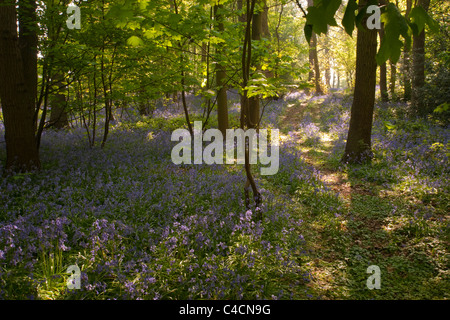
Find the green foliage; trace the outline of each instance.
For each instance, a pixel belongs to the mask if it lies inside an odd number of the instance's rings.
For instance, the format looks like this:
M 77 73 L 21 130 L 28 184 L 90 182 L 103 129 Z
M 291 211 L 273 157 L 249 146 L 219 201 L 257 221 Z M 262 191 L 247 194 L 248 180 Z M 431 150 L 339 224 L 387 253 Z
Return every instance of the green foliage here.
M 311 36 L 313 30 L 317 34 L 326 34 L 328 30 L 328 26 L 337 26 L 337 23 L 334 17 L 336 12 L 341 4 L 342 0 L 332 0 L 328 1 L 316 0 L 314 2 L 314 6 L 308 7 L 308 12 L 306 17 L 305 32 L 305 37 L 309 43 Z
M 358 8 L 358 4 L 357 4 L 356 0 L 349 0 L 342 20 L 342 24 L 345 30 L 348 35 L 352 36 L 353 31 L 355 26 L 355 19 L 356 17 L 355 12 Z
M 396 63 L 400 57 L 401 51 L 403 48 L 403 42 L 399 39 L 401 34 L 410 47 L 411 37 L 406 19 L 402 16 L 398 8 L 393 3 L 389 3 L 386 8 L 386 12 L 381 15 L 381 20 L 384 24 L 385 33 L 378 52 L 376 58 L 378 64 L 381 65 L 389 59 L 394 63 Z
M 420 34 L 425 27 L 425 25 L 429 25 L 428 26 L 432 32 L 438 32 L 439 30 L 439 25 L 437 21 L 433 20 L 429 14 L 420 6 L 415 6 L 411 11 L 408 17 L 408 18 L 412 19 L 411 20 L 410 26 L 414 33 L 416 35 Z
M 393 3 L 388 3 L 381 16 L 381 20 L 384 24 L 384 36 L 378 51 L 376 59 L 379 66 L 390 59 L 394 63 L 398 61 L 403 47 L 403 43 L 400 39 L 400 35 L 403 38 L 408 48 L 410 47 L 412 34 L 418 34 L 424 27 L 426 23 L 434 33 L 439 30 L 439 26 L 437 22 L 431 18 L 424 9 L 420 7 L 416 7 L 411 10 L 409 17 L 411 20 L 410 24 L 405 16 L 403 16 L 397 6 Z M 334 17 L 342 1 L 336 0 L 331 1 L 315 1 L 313 6 L 308 8 L 307 20 L 304 29 L 306 39 L 309 42 L 313 31 L 318 34 L 326 34 L 328 30 L 328 26 L 338 26 Z M 361 22 L 366 14 L 367 7 L 372 4 L 377 4 L 377 1 L 368 1 L 367 5 L 356 14 L 358 6 L 355 0 L 348 1 L 341 23 L 348 35 L 352 36 L 355 25 L 362 29 Z
M 255 74 L 253 78 L 248 81 L 248 86 L 243 89 L 247 91 L 247 96 L 250 97 L 259 96 L 265 99 L 270 97 L 274 97 L 278 95 L 278 91 L 276 87 L 268 81 L 268 80 L 262 72 L 260 72 Z
M 445 102 L 441 104 L 432 112 L 438 113 L 442 113 L 447 112 L 450 110 L 450 104 L 446 102 Z

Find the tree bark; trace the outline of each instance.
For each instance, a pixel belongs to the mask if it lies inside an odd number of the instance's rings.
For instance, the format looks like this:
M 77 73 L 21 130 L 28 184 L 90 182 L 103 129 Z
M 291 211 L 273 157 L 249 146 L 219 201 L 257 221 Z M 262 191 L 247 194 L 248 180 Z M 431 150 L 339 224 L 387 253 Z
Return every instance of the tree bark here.
M 411 98 L 411 80 L 410 69 L 411 63 L 410 58 L 410 54 L 407 49 L 406 42 L 403 49 L 403 61 L 402 65 L 403 69 L 403 84 L 404 90 L 403 99 L 408 102 Z M 411 10 L 412 4 L 412 0 L 406 0 L 406 12 L 405 14 L 407 18 Z
M 380 88 L 380 93 L 381 99 L 383 102 L 387 102 L 389 99 L 388 91 L 387 86 L 387 72 L 386 63 L 384 63 L 379 67 L 380 73 L 380 84 L 379 82 Z
M 425 83 L 425 29 L 417 36 L 413 35 L 413 46 L 412 55 L 413 59 L 412 68 L 412 82 L 411 103 L 411 107 L 413 112 L 420 116 L 424 116 L 426 114 L 426 110 L 425 110 L 421 91 Z M 428 11 L 430 0 L 419 0 L 417 5 L 422 7 L 426 11 Z
M 329 47 L 328 35 L 326 34 L 324 38 L 324 59 L 323 64 L 325 71 L 324 70 L 325 76 L 325 86 L 326 90 L 330 89 L 332 87 L 331 76 L 331 58 L 329 52 L 330 52 Z
M 376 62 L 375 58 L 377 50 L 377 29 L 370 30 L 366 28 L 365 18 L 362 23 L 363 27 L 357 29 L 356 77 L 353 103 L 351 109 L 351 117 L 346 146 L 342 160 L 351 163 L 359 163 L 368 161 L 372 158 L 371 149 L 371 133 L 372 127 L 375 96 L 376 74 Z M 359 0 L 359 7 L 362 8 L 367 2 L 367 0 Z
M 381 99 L 384 103 L 385 102 L 389 100 L 387 85 L 387 74 L 386 63 L 384 63 L 379 67 L 380 75 L 380 83 L 379 81 L 380 89 L 380 93 Z M 380 44 L 383 39 L 384 35 L 384 24 L 382 24 L 380 29 L 379 32 Z
M 31 73 L 25 66 L 29 66 L 31 70 L 35 70 L 31 64 L 31 60 L 24 64 L 24 60 L 31 56 L 30 52 L 36 52 L 34 48 L 25 49 L 27 48 L 20 49 L 20 44 L 29 45 L 33 45 L 36 43 L 19 40 L 17 32 L 16 11 L 14 1 L 0 0 L 0 94 L 4 119 L 7 157 L 5 167 L 6 171 L 27 171 L 40 168 L 40 163 L 39 154 L 35 139 L 35 124 L 34 119 L 35 101 L 37 88 L 31 87 L 32 81 L 24 76 Z M 25 57 L 21 57 L 24 52 L 26 53 Z
M 397 75 L 397 69 L 396 64 L 391 61 L 390 62 L 390 87 L 389 85 L 390 96 L 392 101 L 396 101 L 397 99 L 396 93 L 395 91 Z
M 201 55 L 201 63 L 205 63 L 206 62 L 207 52 L 207 44 L 206 42 L 202 42 Z
M 263 6 L 263 10 L 261 13 L 261 37 L 270 40 L 271 38 L 271 34 L 269 28 L 269 24 L 268 15 L 269 9 L 267 5 L 267 0 L 263 0 L 262 2 Z M 265 76 L 267 79 L 272 78 L 275 76 L 273 71 L 268 69 L 267 69 L 263 71 Z M 270 52 L 273 53 L 273 50 L 270 49 Z
M 221 61 L 220 56 L 226 54 L 223 51 L 223 45 L 219 45 L 216 53 L 218 54 L 219 60 L 216 66 L 216 83 L 218 88 L 217 95 L 217 101 L 218 123 L 218 128 L 222 133 L 223 137 L 227 136 L 226 135 L 226 131 L 229 127 L 228 118 L 227 88 L 227 81 L 226 76 L 225 67 Z M 217 4 L 214 8 L 214 12 L 216 19 L 218 22 L 218 32 L 224 32 L 223 16 L 219 13 L 223 9 L 223 5 Z
M 242 57 L 242 77 L 243 75 L 242 87 L 245 88 L 248 84 L 250 72 L 250 68 L 252 61 L 252 41 L 251 30 L 252 28 L 251 23 L 253 18 L 255 17 L 254 12 L 255 4 L 257 0 L 247 0 L 247 13 L 246 24 Z M 247 179 L 244 189 L 246 209 L 250 209 L 249 188 L 251 187 L 255 204 L 255 208 L 259 208 L 262 200 L 251 170 L 251 166 L 249 162 L 249 147 L 247 143 L 245 143 L 245 164 L 244 166 Z M 247 98 L 247 90 L 246 89 L 241 97 L 241 118 L 240 127 L 244 130 L 252 127 L 250 109 L 250 99 Z M 261 219 L 261 210 L 258 213 L 258 218 Z
M 253 96 L 248 99 L 249 109 L 249 122 L 251 128 L 256 128 L 259 122 L 260 114 L 260 100 L 258 96 Z M 251 41 L 260 41 L 262 34 L 262 17 L 263 13 L 261 11 L 257 12 L 256 9 L 253 14 L 252 23 Z M 260 65 L 256 65 L 256 69 L 260 69 Z M 256 1 L 262 4 L 261 0 Z
M 20 0 L 18 3 L 17 13 L 19 25 L 19 46 L 21 53 L 24 72 L 25 84 L 29 91 L 29 98 L 33 97 L 33 103 L 36 107 L 37 89 L 38 78 L 37 73 L 37 48 L 38 40 L 36 30 L 37 29 L 36 2 L 32 1 Z M 37 128 L 37 117 L 35 120 L 35 131 Z
M 317 37 L 316 35 L 313 31 L 312 34 L 309 44 L 309 56 L 310 68 L 309 79 L 311 82 L 311 77 L 314 79 L 315 93 L 320 95 L 323 94 L 323 91 L 320 84 L 320 71 L 317 50 Z M 308 7 L 313 6 L 313 0 L 308 0 Z
M 66 96 L 62 93 L 65 88 L 63 85 L 63 75 L 59 72 L 54 75 L 52 83 L 56 85 L 59 89 L 52 95 L 50 105 L 51 105 L 50 122 L 51 126 L 57 129 L 62 129 L 69 126 L 67 111 L 66 110 Z

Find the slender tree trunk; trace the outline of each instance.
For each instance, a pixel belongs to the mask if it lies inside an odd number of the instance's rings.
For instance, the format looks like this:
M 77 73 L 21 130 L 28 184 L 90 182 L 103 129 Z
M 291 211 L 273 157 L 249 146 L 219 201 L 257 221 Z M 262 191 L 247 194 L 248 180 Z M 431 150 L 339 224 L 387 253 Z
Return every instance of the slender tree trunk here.
M 111 118 L 110 117 L 111 113 L 110 96 L 110 92 L 108 92 L 108 88 L 105 77 L 106 77 L 105 72 L 106 72 L 104 64 L 104 46 L 103 46 L 102 50 L 101 65 L 100 63 L 101 71 L 101 77 L 103 89 L 104 102 L 105 106 L 105 115 L 104 132 L 102 141 L 101 146 L 101 148 L 104 148 L 109 132 L 109 126 Z
M 275 34 L 277 43 L 277 57 L 279 57 L 281 52 L 280 41 L 279 29 L 281 24 L 282 15 L 283 13 L 284 5 L 282 4 L 280 9 L 277 26 L 276 26 L 275 30 Z M 278 78 L 279 74 L 278 75 L 279 69 L 279 59 L 276 60 L 275 74 L 275 78 Z
M 310 82 L 314 80 L 314 56 L 312 46 L 313 36 L 315 36 L 314 32 L 313 34 L 309 43 L 308 42 L 309 48 L 309 53 L 308 57 L 309 61 L 309 67 L 310 65 L 308 76 L 308 81 Z
M 324 59 L 325 65 L 324 63 L 325 71 L 325 75 L 326 89 L 328 89 L 332 86 L 331 81 L 331 65 L 329 52 L 328 35 L 325 35 L 324 40 Z
M 405 44 L 403 50 L 403 71 L 402 69 L 403 75 L 403 84 L 404 90 L 403 99 L 408 102 L 411 98 L 411 59 L 410 52 L 406 49 L 408 49 L 406 43 Z M 405 15 L 408 16 L 411 10 L 412 4 L 412 0 L 406 0 L 406 6 L 407 6 Z
M 329 68 L 325 68 L 325 76 L 326 86 L 327 90 L 332 87 L 331 78 L 331 73 Z
M 4 119 L 7 156 L 5 170 L 24 171 L 40 168 L 39 152 L 35 140 L 35 132 L 36 124 L 34 120 L 35 103 L 37 88 L 34 81 L 35 75 L 31 72 L 36 69 L 33 65 L 32 53 L 36 52 L 36 47 L 28 48 L 28 46 L 35 46 L 36 42 L 32 41 L 20 40 L 17 33 L 16 10 L 14 1 L 8 0 L 0 0 L 0 94 Z M 29 10 L 31 22 L 35 16 Z M 23 35 L 30 38 L 35 39 L 33 35 Z M 26 79 L 27 74 L 33 79 Z M 27 48 L 23 48 L 19 46 L 24 44 Z M 24 63 L 27 58 L 32 60 Z M 22 33 L 26 32 L 24 27 Z M 22 10 L 22 18 L 24 13 Z
M 238 21 L 243 24 L 247 25 L 247 15 L 244 11 L 244 0 L 237 0 L 237 7 L 238 11 L 242 12 L 238 17 Z M 241 119 L 240 118 L 241 126 L 242 128 L 244 125 L 244 121 L 243 117 L 245 113 L 244 111 L 243 113 L 244 107 L 248 106 L 248 100 L 245 95 L 241 93 L 240 95 L 241 115 L 240 113 Z M 247 28 L 245 28 L 244 31 L 245 36 L 243 37 L 247 36 Z M 244 79 L 246 72 L 243 68 L 243 79 Z M 242 68 L 246 67 L 245 66 L 244 60 L 243 62 L 242 60 Z M 245 87 L 243 83 L 242 82 L 242 87 Z M 242 55 L 243 60 L 245 55 Z
M 311 40 L 312 40 L 311 47 L 312 47 L 312 51 L 314 72 L 314 76 L 315 92 L 320 95 L 324 93 L 321 87 L 320 80 L 320 72 L 318 56 L 317 51 L 317 37 L 315 33 L 313 33 Z
M 410 69 L 411 63 L 410 58 L 410 54 L 407 47 L 406 42 L 403 49 L 403 59 L 402 68 L 403 78 L 402 76 L 404 90 L 403 99 L 408 102 L 411 98 L 411 78 Z M 406 12 L 405 14 L 407 18 L 411 10 L 412 4 L 412 0 L 406 0 Z
M 371 133 L 372 127 L 375 96 L 376 74 L 376 62 L 375 58 L 377 50 L 377 33 L 376 29 L 370 30 L 366 28 L 366 18 L 362 23 L 363 27 L 357 29 L 356 77 L 353 103 L 351 109 L 351 114 L 350 123 L 345 151 L 342 159 L 344 162 L 357 163 L 364 162 L 370 160 L 372 156 L 371 151 Z M 367 0 L 360 0 L 359 3 L 360 8 L 367 4 Z
M 96 65 L 94 65 L 93 80 L 93 93 L 94 91 L 93 100 L 93 106 L 92 104 L 93 112 L 93 117 L 92 132 L 92 136 L 91 147 L 94 147 L 96 138 L 96 132 L 97 116 L 97 112 L 96 108 L 97 104 L 97 94 L 98 90 L 97 81 L 97 69 Z M 96 61 L 98 56 L 94 56 L 94 61 Z
M 380 73 L 380 92 L 381 100 L 385 102 L 389 100 L 389 98 L 387 86 L 387 72 L 386 63 L 384 63 L 379 67 Z
M 317 49 L 317 37 L 316 35 L 313 31 L 312 34 L 309 44 L 309 55 L 310 69 L 309 78 L 313 77 L 314 81 L 315 91 L 315 93 L 319 95 L 323 94 L 323 91 L 320 84 L 320 72 L 318 56 Z M 308 7 L 313 6 L 313 0 L 308 0 Z
M 180 54 L 180 64 L 182 69 L 181 72 L 181 87 L 182 85 L 181 95 L 183 108 L 185 115 L 186 122 L 191 136 L 192 138 L 194 135 L 194 133 L 190 119 L 186 100 L 185 91 L 185 83 L 186 77 L 184 67 L 184 55 L 182 51 Z M 182 49 L 182 46 L 180 42 L 179 45 L 180 49 Z
M 202 42 L 201 55 L 201 62 L 204 63 L 206 62 L 207 52 L 207 44 L 206 42 Z
M 410 54 L 408 51 L 404 50 L 403 63 L 403 82 L 404 92 L 403 97 L 404 101 L 409 101 L 411 98 L 411 80 L 410 71 L 411 73 L 410 66 Z
M 385 102 L 389 100 L 387 85 L 387 67 L 386 63 L 384 63 L 379 67 L 380 75 L 380 83 L 379 81 L 380 89 L 380 93 L 381 99 L 384 103 Z M 380 29 L 379 32 L 380 44 L 383 39 L 384 35 L 384 24 L 382 24 Z
M 226 130 L 229 126 L 228 121 L 228 112 L 226 76 L 225 67 L 221 61 L 221 57 L 220 56 L 225 54 L 223 45 L 219 45 L 217 51 L 217 55 L 219 56 L 219 60 L 216 66 L 216 81 L 218 89 L 217 94 L 217 101 L 218 123 L 218 127 L 224 138 L 226 135 Z M 218 22 L 218 32 L 224 32 L 223 16 L 221 15 L 220 11 L 223 10 L 223 5 L 217 4 L 214 8 L 215 17 Z
M 261 37 L 266 39 L 269 40 L 271 39 L 271 34 L 269 28 L 269 22 L 268 17 L 269 9 L 267 5 L 267 0 L 262 0 L 263 10 L 261 13 Z M 263 71 L 266 78 L 273 78 L 275 73 L 271 70 L 267 69 Z M 273 51 L 270 49 L 269 49 L 272 55 Z
M 397 100 L 396 92 L 395 91 L 397 75 L 397 69 L 396 64 L 391 61 L 390 62 L 390 84 L 389 89 L 392 102 Z
M 412 55 L 413 59 L 412 68 L 412 82 L 411 103 L 412 111 L 418 115 L 423 116 L 426 114 L 426 110 L 425 110 L 421 91 L 425 83 L 425 29 L 417 36 L 413 36 L 413 46 Z M 430 0 L 418 0 L 418 6 L 420 6 L 426 11 L 428 11 Z
M 258 126 L 260 115 L 260 98 L 256 96 L 248 98 L 249 110 L 249 121 L 251 128 L 255 128 Z M 252 22 L 251 39 L 253 41 L 260 41 L 262 34 L 262 17 L 263 13 L 255 11 L 253 14 Z M 260 66 L 256 64 L 256 67 L 259 71 Z M 261 0 L 256 0 L 261 4 L 263 4 Z
M 255 17 L 254 12 L 255 4 L 257 0 L 246 0 L 247 15 L 243 49 L 242 56 L 242 64 L 243 80 L 242 85 L 244 89 L 247 85 L 249 80 L 251 62 L 252 60 L 252 48 L 251 23 L 253 18 Z M 251 171 L 251 166 L 249 162 L 249 147 L 247 143 L 245 143 L 245 164 L 244 166 L 247 179 L 244 189 L 246 208 L 250 208 L 249 189 L 251 186 L 256 209 L 261 205 L 261 196 Z M 245 89 L 241 99 L 241 128 L 245 130 L 252 127 L 252 124 L 250 110 L 250 102 L 247 96 L 247 92 Z M 261 219 L 261 213 L 258 213 L 258 218 Z

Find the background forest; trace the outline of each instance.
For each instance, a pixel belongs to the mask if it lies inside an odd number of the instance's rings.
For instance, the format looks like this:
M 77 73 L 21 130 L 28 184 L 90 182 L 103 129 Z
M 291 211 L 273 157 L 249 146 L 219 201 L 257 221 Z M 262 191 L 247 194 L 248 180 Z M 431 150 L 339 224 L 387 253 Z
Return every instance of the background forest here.
M 115 0 L 66 1 L 0 0 L 0 218 L 0 299 L 449 299 L 449 143 L 450 63 L 449 2 L 436 0 L 272 0 Z M 193 134 L 193 121 L 201 121 L 204 129 L 280 129 L 279 172 L 271 176 L 260 176 L 257 164 L 232 165 L 172 164 L 172 132 L 183 127 Z M 382 288 L 371 290 L 366 285 L 368 266 L 380 266 Z M 67 268 L 75 264 L 81 269 L 81 288 L 69 289 Z M 373 20 L 367 9 L 372 4 L 381 9 L 380 27 L 369 27 Z

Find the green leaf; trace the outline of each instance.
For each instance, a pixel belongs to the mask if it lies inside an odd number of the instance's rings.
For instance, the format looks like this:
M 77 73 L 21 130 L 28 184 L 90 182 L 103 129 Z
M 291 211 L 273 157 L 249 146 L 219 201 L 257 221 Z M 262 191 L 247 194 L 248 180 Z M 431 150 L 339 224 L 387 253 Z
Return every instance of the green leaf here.
M 307 16 L 307 20 L 306 24 L 312 26 L 312 29 L 316 34 L 327 33 L 328 28 L 328 24 L 326 19 L 324 17 L 324 12 L 323 8 L 311 7 L 309 7 L 308 10 Z
M 394 63 L 395 63 L 399 60 L 403 43 L 397 38 L 398 39 L 393 38 L 389 40 L 385 37 L 384 37 L 382 42 L 381 43 L 380 48 L 376 56 L 376 60 L 378 65 L 380 65 L 387 61 L 389 59 Z
M 327 15 L 328 24 L 332 26 L 337 26 L 337 24 L 334 18 L 334 17 L 342 2 L 342 0 L 330 0 L 325 2 L 326 11 Z
M 150 28 L 144 31 L 144 36 L 149 39 L 154 39 L 158 37 L 159 36 L 163 35 L 163 32 L 161 30 L 154 28 Z
M 312 36 L 313 28 L 313 26 L 311 25 L 306 24 L 304 28 L 305 37 L 308 43 L 309 43 Z
M 352 36 L 355 24 L 355 19 L 356 17 L 355 12 L 358 8 L 358 3 L 357 5 L 356 0 L 349 0 L 348 4 L 345 11 L 342 21 L 342 25 L 345 29 L 346 33 Z
M 135 36 L 131 36 L 127 41 L 127 45 L 133 46 L 135 47 L 140 46 L 144 44 L 143 40 L 139 37 Z
M 395 129 L 396 127 L 396 126 L 388 121 L 383 121 L 383 123 L 386 128 L 386 129 L 390 131 Z
M 337 23 L 334 17 L 337 10 L 341 4 L 342 0 L 333 0 L 321 1 L 314 1 L 314 6 L 308 7 L 308 9 L 306 25 L 311 25 L 314 32 L 319 35 L 323 33 L 326 34 L 328 29 L 328 25 L 333 26 L 337 26 Z
M 118 4 L 119 5 L 113 5 L 107 13 L 106 16 L 107 18 L 121 22 L 128 20 L 133 18 L 134 14 L 133 15 L 133 10 L 122 5 Z
M 430 29 L 433 33 L 439 33 L 440 29 L 439 23 L 433 19 L 427 13 L 428 17 L 427 20 L 427 24 Z
M 366 14 L 368 5 L 367 7 L 367 4 L 365 7 L 360 10 L 359 11 L 355 18 L 355 24 L 357 27 L 358 28 L 363 28 L 363 26 L 361 24 L 362 20 Z
M 426 11 L 420 6 L 415 6 L 411 11 L 409 15 L 409 17 L 411 20 L 411 24 L 413 24 L 414 25 L 413 30 L 415 35 L 417 35 L 421 33 L 424 28 L 427 21 L 428 15 Z
M 411 20 L 410 26 L 414 33 L 414 35 L 418 35 L 422 32 L 425 27 L 427 24 L 431 31 L 435 33 L 439 32 L 439 23 L 431 18 L 431 16 L 425 11 L 423 7 L 419 6 L 415 6 L 411 11 L 409 15 L 409 17 Z
M 379 51 L 376 56 L 377 64 L 381 65 L 382 64 L 389 59 L 394 63 L 396 63 L 400 57 L 403 44 L 400 40 L 400 34 L 405 39 L 407 46 L 410 42 L 410 29 L 406 20 L 401 14 L 398 9 L 394 4 L 390 3 L 386 8 L 386 12 L 381 15 L 381 20 L 384 24 L 384 30 L 385 30 L 383 39 L 381 43 Z
M 179 14 L 172 13 L 169 15 L 168 22 L 173 25 L 177 25 L 182 19 L 181 15 Z
M 435 108 L 433 112 L 436 113 L 442 113 L 448 111 L 450 108 L 450 104 L 446 102 L 439 105 L 436 109 Z

